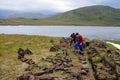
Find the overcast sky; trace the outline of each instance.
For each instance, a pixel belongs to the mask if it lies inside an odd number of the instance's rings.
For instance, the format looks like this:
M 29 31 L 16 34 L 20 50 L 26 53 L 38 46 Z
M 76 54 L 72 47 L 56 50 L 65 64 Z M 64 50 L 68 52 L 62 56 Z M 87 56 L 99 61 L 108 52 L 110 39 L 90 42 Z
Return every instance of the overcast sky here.
M 43 10 L 49 10 L 53 11 L 62 12 L 77 8 L 82 7 L 94 5 L 106 5 L 117 8 L 120 8 L 120 0 L 0 0 L 0 9 L 7 9 L 14 10 L 27 11 L 31 11 L 36 10 L 34 11 Z

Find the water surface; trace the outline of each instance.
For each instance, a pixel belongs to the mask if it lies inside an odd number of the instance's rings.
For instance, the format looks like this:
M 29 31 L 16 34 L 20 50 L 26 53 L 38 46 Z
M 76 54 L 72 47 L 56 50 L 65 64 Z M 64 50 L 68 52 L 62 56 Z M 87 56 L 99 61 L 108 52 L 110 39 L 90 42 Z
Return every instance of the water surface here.
M 74 32 L 76 33 L 77 32 L 81 34 L 85 37 L 92 39 L 105 39 L 116 40 L 120 40 L 120 27 L 113 27 L 115 26 L 111 27 L 97 26 L 26 26 L 20 25 L 22 26 L 0 26 L 0 34 L 4 33 L 5 34 L 22 34 L 33 35 L 37 35 L 50 36 L 65 37 L 69 37 L 70 34 Z

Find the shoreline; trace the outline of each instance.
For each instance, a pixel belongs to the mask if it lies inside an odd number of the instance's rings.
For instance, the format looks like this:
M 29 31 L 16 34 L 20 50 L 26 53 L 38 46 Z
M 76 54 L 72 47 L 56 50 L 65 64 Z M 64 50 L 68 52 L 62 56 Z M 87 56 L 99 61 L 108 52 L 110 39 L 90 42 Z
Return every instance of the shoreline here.
M 30 34 L 12 34 L 0 33 L 0 35 L 9 35 L 14 36 L 12 35 L 19 36 L 36 36 L 43 37 L 56 38 L 61 38 L 65 36 L 52 36 L 42 35 L 38 35 L 32 34 L 34 35 Z M 117 43 L 120 44 L 120 40 L 114 39 L 91 39 L 87 37 L 83 37 L 86 39 L 93 40 L 101 40 L 102 41 L 103 40 L 107 42 Z M 66 37 L 64 38 L 70 38 L 68 37 L 70 36 Z
M 89 27 L 89 26 L 93 27 L 91 26 L 96 27 L 120 27 L 120 25 L 58 25 L 60 24 L 56 25 L 54 25 L 50 24 L 52 25 L 48 24 L 49 25 L 45 24 L 41 25 L 43 24 L 23 24 L 25 25 L 19 24 L 2 24 L 4 25 L 0 24 L 0 26 L 82 26 Z

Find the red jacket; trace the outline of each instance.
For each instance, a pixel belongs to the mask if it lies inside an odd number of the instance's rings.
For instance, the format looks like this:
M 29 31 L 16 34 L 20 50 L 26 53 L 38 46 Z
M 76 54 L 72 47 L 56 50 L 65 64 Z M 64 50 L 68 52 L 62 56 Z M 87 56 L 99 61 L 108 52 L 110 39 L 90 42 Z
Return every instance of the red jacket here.
M 76 39 L 82 43 L 83 43 L 84 39 L 83 39 L 82 35 L 78 35 L 77 34 Z

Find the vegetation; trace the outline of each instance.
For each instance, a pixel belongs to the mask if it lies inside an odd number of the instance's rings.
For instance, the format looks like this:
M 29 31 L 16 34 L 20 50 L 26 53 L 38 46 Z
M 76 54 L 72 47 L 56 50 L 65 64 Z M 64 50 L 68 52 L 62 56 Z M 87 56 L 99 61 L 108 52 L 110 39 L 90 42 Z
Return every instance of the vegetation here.
M 100 26 L 120 26 L 120 9 L 116 9 L 111 7 L 105 6 L 91 6 L 89 7 L 80 8 L 73 10 L 69 11 L 61 14 L 59 14 L 55 16 L 50 17 L 45 19 L 32 19 L 18 18 L 8 19 L 0 20 L 0 25 L 82 25 L 89 26 L 87 25 Z
M 18 53 L 17 52 L 19 48 L 23 48 L 24 49 L 29 48 L 33 53 L 33 55 L 25 55 L 28 59 L 32 59 L 36 63 L 42 66 L 45 66 L 50 67 L 51 63 L 50 63 L 46 61 L 40 61 L 42 57 L 43 58 L 44 58 L 48 56 L 54 56 L 58 53 L 61 53 L 62 49 L 62 48 L 60 49 L 56 52 L 51 52 L 49 51 L 51 46 L 53 45 L 53 43 L 50 43 L 51 40 L 54 40 L 54 44 L 55 44 L 59 44 L 59 42 L 61 38 L 57 37 L 51 37 L 39 36 L 21 35 L 10 35 L 0 34 L 0 80 L 15 80 L 17 77 L 22 75 L 26 67 L 27 69 L 28 65 L 29 64 L 24 63 L 17 59 L 18 55 Z M 89 67 L 90 64 L 89 61 L 90 56 L 93 61 L 94 65 L 98 65 L 96 66 L 99 67 L 99 63 L 101 68 L 102 65 L 103 67 L 103 69 L 107 67 L 101 63 L 102 57 L 99 56 L 103 56 L 112 63 L 115 63 L 113 59 L 112 59 L 104 52 L 102 51 L 108 51 L 103 49 L 107 49 L 105 48 L 101 48 L 104 47 L 104 43 L 100 40 L 92 40 L 91 43 L 92 46 L 88 47 L 89 48 L 84 51 L 84 58 L 83 55 L 78 55 L 76 52 L 74 55 L 72 48 L 67 50 L 71 59 L 72 59 L 72 64 L 74 64 L 74 67 L 71 68 L 71 71 L 76 72 L 78 72 L 79 71 L 81 67 Z M 115 53 L 117 49 L 110 45 L 105 46 L 113 52 L 111 53 Z M 86 76 L 90 76 L 91 79 L 94 80 L 94 75 L 92 69 L 88 72 L 88 75 Z M 62 71 L 56 71 L 56 72 L 51 73 L 55 75 L 62 74 Z M 38 71 L 38 69 L 36 68 L 34 68 L 33 71 Z M 66 77 L 65 80 L 70 80 L 69 77 Z M 99 69 L 100 68 L 96 68 L 96 71 L 99 71 Z M 59 55 L 62 57 L 64 57 L 64 55 Z M 64 77 L 66 75 L 69 75 L 64 73 Z M 101 75 L 103 73 L 102 71 Z M 103 45 L 102 47 L 100 46 Z M 88 39 L 87 41 L 89 41 Z M 95 48 L 95 52 L 94 50 Z M 97 55 L 99 54 L 101 55 Z M 83 58 L 83 62 L 82 60 Z M 112 78 L 111 80 L 113 80 Z M 84 61 L 85 60 L 87 61 Z
M 38 62 L 39 61 L 41 57 L 47 56 L 53 54 L 49 52 L 49 49 L 51 45 L 50 40 L 53 39 L 57 43 L 59 40 L 59 38 L 50 37 L 38 36 L 33 36 L 17 35 L 7 35 L 1 34 L 0 37 L 0 80 L 14 80 L 20 75 L 24 72 L 24 70 L 27 66 L 27 64 L 23 63 L 17 59 L 18 54 L 17 52 L 19 48 L 23 48 L 24 49 L 29 48 L 33 53 L 33 55 L 29 56 L 30 55 L 25 55 L 29 58 L 31 58 L 36 62 Z M 40 63 L 41 65 L 45 65 L 47 63 Z
M 67 24 L 76 25 L 120 25 L 119 23 L 120 19 L 120 11 L 119 9 L 115 9 L 107 6 L 90 6 L 92 7 L 88 7 L 80 8 L 70 11 L 64 13 L 53 17 L 51 17 L 51 19 L 60 21 L 67 22 Z

